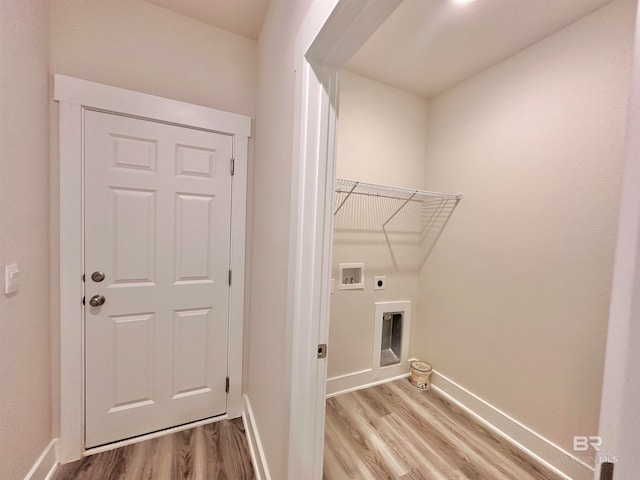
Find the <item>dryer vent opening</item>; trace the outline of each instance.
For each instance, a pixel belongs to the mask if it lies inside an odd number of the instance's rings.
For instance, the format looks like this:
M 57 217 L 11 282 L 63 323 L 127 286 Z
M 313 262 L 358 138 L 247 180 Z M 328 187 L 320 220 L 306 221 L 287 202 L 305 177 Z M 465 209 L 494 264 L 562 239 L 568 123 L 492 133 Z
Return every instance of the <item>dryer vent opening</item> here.
M 411 301 L 406 301 L 375 302 L 374 334 L 372 347 L 373 357 L 371 367 L 377 380 L 405 374 L 409 371 L 408 353 L 411 318 Z
M 395 312 L 391 313 L 383 313 L 382 332 L 380 348 L 380 367 L 383 367 L 398 364 L 401 362 L 402 333 L 403 329 L 403 318 L 404 316 L 402 312 Z

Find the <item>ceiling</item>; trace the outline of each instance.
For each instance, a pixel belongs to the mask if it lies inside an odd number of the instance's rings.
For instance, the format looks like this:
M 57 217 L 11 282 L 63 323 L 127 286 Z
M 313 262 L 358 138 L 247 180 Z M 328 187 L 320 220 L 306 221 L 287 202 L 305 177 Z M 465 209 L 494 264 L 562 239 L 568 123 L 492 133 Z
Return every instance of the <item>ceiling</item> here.
M 215 27 L 257 40 L 269 5 L 269 0 L 147 0 L 147 1 L 175 12 L 209 24 Z
M 525 48 L 597 9 L 612 0 L 479 0 L 463 3 L 459 0 L 404 0 L 400 5 L 353 57 L 346 66 L 348 70 L 428 98 L 491 66 Z

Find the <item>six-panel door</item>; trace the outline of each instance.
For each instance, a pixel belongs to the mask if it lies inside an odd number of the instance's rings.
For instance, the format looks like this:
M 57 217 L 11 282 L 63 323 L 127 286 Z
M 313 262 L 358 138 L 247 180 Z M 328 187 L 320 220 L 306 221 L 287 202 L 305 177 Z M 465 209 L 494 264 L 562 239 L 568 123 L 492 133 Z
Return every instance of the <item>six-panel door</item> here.
M 226 413 L 226 392 L 229 285 L 228 281 L 230 237 L 232 137 L 225 135 L 87 110 L 85 114 L 85 268 L 86 448 L 92 447 Z M 104 305 L 90 307 L 90 298 L 104 296 Z M 104 281 L 92 280 L 93 272 L 103 272 Z

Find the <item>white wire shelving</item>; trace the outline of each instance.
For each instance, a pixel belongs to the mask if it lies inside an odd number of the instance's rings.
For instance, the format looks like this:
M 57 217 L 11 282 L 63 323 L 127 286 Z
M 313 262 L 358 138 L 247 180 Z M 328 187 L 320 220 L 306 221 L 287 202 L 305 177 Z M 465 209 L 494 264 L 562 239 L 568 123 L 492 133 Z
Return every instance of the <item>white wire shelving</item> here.
M 462 198 L 462 194 L 452 194 L 382 185 L 343 179 L 336 179 L 336 192 L 335 227 L 340 230 L 366 231 L 371 232 L 377 231 L 424 234 L 430 230 L 443 219 L 449 217 Z

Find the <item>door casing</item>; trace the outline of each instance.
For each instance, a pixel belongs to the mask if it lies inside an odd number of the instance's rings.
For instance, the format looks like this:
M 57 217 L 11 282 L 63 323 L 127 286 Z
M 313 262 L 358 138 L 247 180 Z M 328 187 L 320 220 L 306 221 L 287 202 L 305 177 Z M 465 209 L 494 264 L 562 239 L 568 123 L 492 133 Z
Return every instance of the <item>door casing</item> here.
M 295 60 L 296 82 L 292 176 L 292 205 L 290 239 L 287 325 L 289 329 L 287 364 L 290 382 L 290 418 L 287 478 L 317 480 L 322 479 L 327 358 L 319 359 L 308 352 L 316 352 L 318 344 L 327 342 L 328 334 L 332 221 L 338 88 L 338 71 L 399 4 L 402 0 L 331 0 L 312 3 L 295 40 Z
M 230 266 L 233 273 L 229 304 L 229 342 L 228 373 L 230 380 L 226 414 L 218 419 L 239 417 L 242 412 L 242 366 L 246 206 L 248 139 L 251 135 L 251 121 L 250 117 L 96 83 L 56 74 L 54 78 L 54 98 L 59 104 L 59 291 L 53 295 L 59 298 L 60 333 L 60 438 L 57 447 L 57 459 L 63 463 L 75 460 L 90 452 L 84 449 L 84 343 L 82 298 L 84 294 L 83 275 L 83 212 L 83 119 L 85 110 L 95 110 L 231 135 L 233 139 L 233 155 L 235 162 L 232 197 Z

